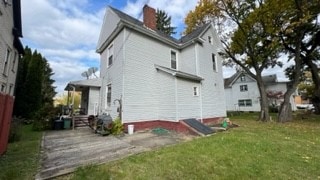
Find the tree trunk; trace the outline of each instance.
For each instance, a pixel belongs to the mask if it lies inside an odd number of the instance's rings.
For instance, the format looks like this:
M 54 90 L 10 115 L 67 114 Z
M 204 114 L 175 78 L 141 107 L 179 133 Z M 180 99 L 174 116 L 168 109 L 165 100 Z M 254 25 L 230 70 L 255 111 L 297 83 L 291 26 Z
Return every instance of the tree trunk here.
M 297 36 L 295 40 L 294 60 L 295 62 L 294 73 L 291 86 L 288 86 L 288 88 L 284 96 L 284 101 L 280 108 L 278 116 L 278 122 L 284 122 L 291 121 L 292 119 L 292 114 L 290 102 L 290 98 L 291 96 L 295 91 L 299 83 L 302 72 L 302 60 L 300 54 L 301 56 L 301 42 L 303 38 L 304 32 L 303 28 L 299 29 L 297 29 Z
M 284 97 L 284 102 L 281 104 L 280 109 L 278 116 L 278 122 L 284 122 L 291 121 L 292 119 L 292 110 L 290 102 L 290 98 L 291 96 L 294 91 L 294 89 L 292 88 L 290 89 L 293 89 L 292 93 L 288 89 Z
M 257 84 L 259 89 L 260 95 L 260 106 L 261 108 L 259 120 L 262 121 L 266 122 L 270 120 L 269 109 L 269 105 L 266 90 L 264 83 L 263 84 L 261 73 L 257 73 L 256 76 Z
M 314 106 L 315 110 L 315 114 L 320 114 L 320 79 L 317 65 L 311 61 L 313 60 L 307 57 L 303 59 L 307 64 L 311 71 L 312 75 L 312 79 L 314 83 L 315 86 L 313 95 L 312 100 L 312 102 Z

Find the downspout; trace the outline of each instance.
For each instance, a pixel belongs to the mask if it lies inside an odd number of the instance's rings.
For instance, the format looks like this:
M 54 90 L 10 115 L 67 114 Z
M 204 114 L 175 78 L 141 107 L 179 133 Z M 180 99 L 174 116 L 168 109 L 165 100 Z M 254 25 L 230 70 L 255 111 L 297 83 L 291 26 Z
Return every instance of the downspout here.
M 202 102 L 203 104 L 202 97 L 202 81 L 200 81 L 199 91 L 200 95 L 200 122 L 203 122 L 203 106 Z M 197 50 L 198 44 L 196 44 L 194 50 L 195 48 L 195 55 L 196 75 L 199 76 L 200 76 L 199 64 L 198 59 L 198 52 Z
M 122 125 L 123 123 L 124 115 L 123 111 L 124 107 L 125 91 L 124 92 L 125 88 L 125 64 L 126 56 L 125 43 L 130 34 L 129 32 L 126 38 L 127 31 L 125 27 L 124 29 L 123 44 L 122 52 L 123 51 L 122 69 L 122 99 L 121 97 L 122 104 L 121 113 L 120 111 L 121 115 L 121 120 L 120 118 Z
M 177 118 L 179 118 L 178 113 L 179 113 L 178 108 L 178 91 L 177 90 L 178 86 L 177 77 L 175 76 L 174 75 L 175 79 L 175 98 L 176 112 L 176 121 L 177 123 L 179 119 Z

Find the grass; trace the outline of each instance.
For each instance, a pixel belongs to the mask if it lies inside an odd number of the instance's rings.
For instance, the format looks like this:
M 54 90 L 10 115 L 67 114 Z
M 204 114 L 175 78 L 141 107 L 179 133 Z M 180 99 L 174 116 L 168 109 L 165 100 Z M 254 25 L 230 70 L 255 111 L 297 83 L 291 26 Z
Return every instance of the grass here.
M 199 138 L 173 146 L 152 151 L 133 156 L 103 165 L 97 166 L 92 165 L 78 169 L 75 173 L 70 176 L 64 177 L 64 179 L 320 179 L 320 118 L 316 116 L 312 116 L 307 120 L 301 121 L 301 120 L 283 124 L 272 122 L 265 123 L 254 121 L 258 115 L 254 113 L 246 113 L 242 115 L 231 117 L 231 120 L 241 126 L 209 137 Z
M 7 151 L 4 155 L 0 157 L 0 179 L 4 179 L 8 180 L 19 179 L 19 180 L 24 179 L 34 179 L 36 172 L 38 167 L 39 161 L 40 140 L 43 132 L 38 132 L 32 131 L 32 125 L 24 125 L 21 129 L 21 134 L 22 136 L 19 142 L 9 143 Z

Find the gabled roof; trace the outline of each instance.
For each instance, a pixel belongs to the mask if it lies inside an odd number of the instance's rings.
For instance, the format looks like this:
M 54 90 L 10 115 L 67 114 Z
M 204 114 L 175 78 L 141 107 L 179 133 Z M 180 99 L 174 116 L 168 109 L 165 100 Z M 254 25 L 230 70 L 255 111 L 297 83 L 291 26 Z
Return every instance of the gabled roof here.
M 155 68 L 158 70 L 160 70 L 164 72 L 172 75 L 173 76 L 189 80 L 196 81 L 201 82 L 199 81 L 203 80 L 203 78 L 196 75 L 191 74 L 180 71 L 173 69 L 157 65 L 155 65 Z
M 115 13 L 120 19 L 120 24 L 118 24 L 117 28 L 123 28 L 123 26 L 125 26 L 129 28 L 133 28 L 135 30 L 140 32 L 157 39 L 170 45 L 173 46 L 178 49 L 182 49 L 187 46 L 196 42 L 202 43 L 204 41 L 199 37 L 210 27 L 211 23 L 208 23 L 196 29 L 196 30 L 189 34 L 184 36 L 179 39 L 177 39 L 166 34 L 158 30 L 151 30 L 148 28 L 144 26 L 144 23 L 137 19 L 124 13 L 119 10 L 109 6 L 109 9 Z M 102 52 L 102 51 L 108 43 L 105 43 L 98 47 L 97 52 Z M 120 32 L 121 29 L 118 29 L 118 31 L 116 30 L 113 32 Z
M 79 90 L 84 87 L 101 87 L 101 78 L 95 78 L 93 79 L 88 79 L 84 80 L 74 81 L 69 82 L 65 88 L 65 90 L 73 90 L 73 86 L 75 89 L 75 90 Z
M 247 75 L 248 75 L 247 73 L 240 71 L 236 72 L 235 74 L 228 78 L 224 79 L 224 87 L 227 88 L 231 87 L 234 83 L 235 82 L 236 82 L 239 77 L 244 74 Z M 273 75 L 267 75 L 262 77 L 263 82 L 267 85 L 267 84 L 271 84 L 278 83 L 277 79 L 277 75 L 275 74 L 271 74 Z M 255 81 L 256 81 L 253 77 L 252 79 Z M 286 83 L 288 82 L 283 82 Z

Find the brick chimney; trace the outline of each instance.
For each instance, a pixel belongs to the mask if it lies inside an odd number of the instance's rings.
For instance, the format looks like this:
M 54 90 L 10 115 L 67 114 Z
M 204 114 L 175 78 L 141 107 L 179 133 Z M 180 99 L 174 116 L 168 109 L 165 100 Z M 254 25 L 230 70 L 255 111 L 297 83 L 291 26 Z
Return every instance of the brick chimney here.
M 156 30 L 156 12 L 154 8 L 150 7 L 147 5 L 146 4 L 143 8 L 143 22 L 145 26 L 153 30 Z

